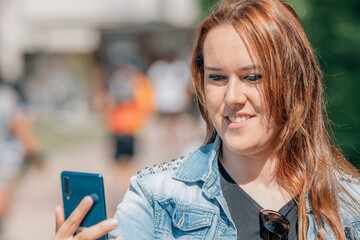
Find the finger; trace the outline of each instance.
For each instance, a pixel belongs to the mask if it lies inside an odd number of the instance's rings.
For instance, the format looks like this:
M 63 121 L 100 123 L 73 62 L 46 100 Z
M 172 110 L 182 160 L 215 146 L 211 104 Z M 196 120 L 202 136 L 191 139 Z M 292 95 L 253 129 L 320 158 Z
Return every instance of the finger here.
M 60 228 L 57 235 L 65 238 L 73 236 L 78 227 L 85 216 L 90 209 L 93 203 L 93 201 L 91 197 L 90 196 L 86 196 L 74 210 L 68 218 Z
M 57 233 L 59 229 L 63 224 L 65 222 L 64 209 L 62 205 L 57 205 L 55 210 L 56 224 L 56 231 Z
M 114 229 L 118 226 L 118 223 L 116 219 L 111 218 L 103 221 L 87 229 L 76 235 L 77 236 L 73 239 L 79 240 L 92 239 L 97 239 L 103 236 L 109 232 Z

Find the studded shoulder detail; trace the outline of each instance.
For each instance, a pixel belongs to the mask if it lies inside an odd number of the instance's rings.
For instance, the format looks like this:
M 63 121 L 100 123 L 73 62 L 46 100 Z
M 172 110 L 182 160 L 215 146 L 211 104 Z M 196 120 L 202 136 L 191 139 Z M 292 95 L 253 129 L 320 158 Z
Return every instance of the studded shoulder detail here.
M 156 174 L 160 172 L 169 171 L 173 171 L 177 170 L 178 166 L 180 166 L 182 163 L 185 157 L 183 156 L 179 157 L 181 158 L 176 159 L 172 159 L 172 160 L 168 162 L 164 162 L 158 165 L 156 164 L 152 167 L 145 167 L 145 169 L 138 171 L 137 176 L 138 178 L 142 178 L 148 175 L 151 175 Z

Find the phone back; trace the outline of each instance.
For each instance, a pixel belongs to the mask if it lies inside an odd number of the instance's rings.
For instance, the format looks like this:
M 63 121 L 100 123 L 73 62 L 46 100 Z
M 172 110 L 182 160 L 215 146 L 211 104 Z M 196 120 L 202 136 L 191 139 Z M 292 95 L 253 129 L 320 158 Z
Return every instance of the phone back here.
M 94 200 L 94 203 L 91 209 L 81 223 L 79 227 L 80 231 L 85 228 L 89 227 L 98 223 L 106 219 L 106 212 L 104 192 L 103 179 L 101 175 L 97 174 L 77 172 L 63 171 L 61 174 L 61 179 L 63 200 L 65 215 L 65 219 L 67 219 L 85 196 L 91 195 Z M 105 235 L 105 237 L 99 239 L 102 240 L 108 239 Z

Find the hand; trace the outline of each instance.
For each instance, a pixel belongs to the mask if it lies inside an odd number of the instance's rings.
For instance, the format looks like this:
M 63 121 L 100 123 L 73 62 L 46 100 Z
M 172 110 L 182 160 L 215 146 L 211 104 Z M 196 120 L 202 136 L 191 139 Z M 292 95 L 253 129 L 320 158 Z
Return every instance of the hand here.
M 93 240 L 101 237 L 117 227 L 118 223 L 115 219 L 108 219 L 101 222 L 93 226 L 88 228 L 74 236 L 73 236 L 76 231 L 82 220 L 90 209 L 93 203 L 93 199 L 89 196 L 86 196 L 72 213 L 66 221 L 65 220 L 64 211 L 63 206 L 59 205 L 56 208 L 56 234 L 52 240 Z M 121 238 L 116 238 L 112 240 L 121 240 Z

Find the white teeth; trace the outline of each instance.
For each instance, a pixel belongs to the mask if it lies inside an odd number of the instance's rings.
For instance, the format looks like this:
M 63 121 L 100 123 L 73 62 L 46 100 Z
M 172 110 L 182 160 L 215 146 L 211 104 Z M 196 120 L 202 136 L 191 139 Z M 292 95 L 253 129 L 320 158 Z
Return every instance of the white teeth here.
M 228 117 L 231 122 L 238 123 L 242 122 L 248 119 L 244 116 L 240 117 L 236 117 L 230 116 Z

